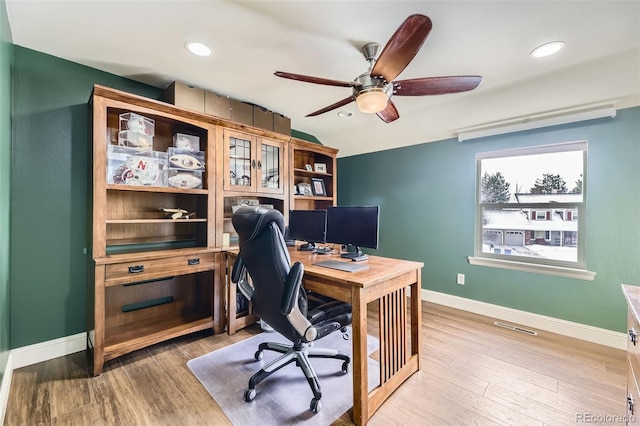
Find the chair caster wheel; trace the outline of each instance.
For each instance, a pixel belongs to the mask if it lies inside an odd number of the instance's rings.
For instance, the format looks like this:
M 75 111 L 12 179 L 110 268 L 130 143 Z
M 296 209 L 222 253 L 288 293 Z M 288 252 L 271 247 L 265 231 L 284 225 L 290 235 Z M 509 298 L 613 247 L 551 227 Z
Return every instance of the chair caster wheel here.
M 259 361 L 263 359 L 264 355 L 263 351 L 256 351 L 254 355 L 255 360 Z
M 350 338 L 350 337 L 349 333 L 343 333 L 342 336 L 344 340 L 349 340 Z
M 246 402 L 250 402 L 255 399 L 256 394 L 256 390 L 255 389 L 247 388 L 244 393 L 244 398 Z
M 322 406 L 321 400 L 314 398 L 311 401 L 310 406 L 310 410 L 315 413 L 318 413 L 320 410 Z
M 350 363 L 345 361 L 342 365 L 342 372 L 345 374 L 349 373 L 350 369 Z

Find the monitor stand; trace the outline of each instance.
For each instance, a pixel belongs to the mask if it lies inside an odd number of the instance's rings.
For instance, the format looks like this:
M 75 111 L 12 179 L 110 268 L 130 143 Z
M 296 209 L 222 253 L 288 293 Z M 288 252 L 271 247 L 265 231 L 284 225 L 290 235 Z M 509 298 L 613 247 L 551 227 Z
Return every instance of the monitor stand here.
M 315 253 L 320 254 L 331 254 L 333 250 L 331 247 L 316 247 L 316 248 L 314 251 Z
M 342 258 L 346 258 L 350 259 L 354 261 L 360 261 L 367 260 L 368 256 L 362 252 L 359 246 L 355 246 L 356 250 L 355 252 L 349 252 L 340 254 Z
M 298 249 L 300 251 L 315 251 L 317 247 L 316 246 L 314 242 L 308 242 L 304 244 L 299 246 Z

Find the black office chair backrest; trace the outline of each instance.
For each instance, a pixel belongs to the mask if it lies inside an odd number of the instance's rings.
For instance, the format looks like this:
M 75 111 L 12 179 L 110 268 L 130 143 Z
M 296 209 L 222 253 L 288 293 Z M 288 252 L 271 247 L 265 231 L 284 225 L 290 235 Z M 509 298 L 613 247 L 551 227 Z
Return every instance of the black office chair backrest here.
M 286 281 L 291 269 L 290 257 L 283 237 L 284 227 L 284 218 L 278 210 L 260 207 L 240 207 L 232 217 L 232 223 L 239 237 L 239 244 L 240 250 L 239 257 L 250 276 L 254 287 L 253 302 L 254 311 L 258 316 L 279 333 L 294 342 L 300 341 L 301 337 L 296 331 L 282 311 L 281 307 Z M 306 296 L 301 289 L 299 305 L 303 315 L 306 315 Z

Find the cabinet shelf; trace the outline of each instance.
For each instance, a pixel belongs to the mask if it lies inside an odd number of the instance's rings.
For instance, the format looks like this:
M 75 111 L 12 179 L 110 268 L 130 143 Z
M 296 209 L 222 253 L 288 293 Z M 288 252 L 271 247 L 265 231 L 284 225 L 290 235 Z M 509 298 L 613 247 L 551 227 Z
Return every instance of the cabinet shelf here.
M 182 188 L 162 187 L 151 187 L 127 185 L 107 184 L 106 189 L 113 191 L 123 191 L 146 192 L 165 193 L 188 194 L 203 195 L 207 195 L 209 191 L 206 189 L 186 189 Z
M 328 173 L 318 172 L 307 170 L 306 169 L 294 168 L 293 170 L 295 174 L 305 175 L 309 176 L 330 177 L 334 176 L 333 175 L 332 173 Z
M 106 330 L 106 334 L 104 351 L 105 361 L 116 358 L 127 353 L 182 335 L 212 328 L 213 324 L 212 318 L 209 312 L 203 312 L 205 311 L 181 317 L 172 317 L 164 320 L 150 319 L 134 322 L 110 328 Z
M 166 250 L 173 249 L 175 245 L 182 246 L 197 247 L 197 242 L 195 238 L 189 235 L 182 236 L 170 235 L 172 236 L 158 237 L 145 237 L 117 238 L 106 240 L 109 255 L 116 247 L 125 246 L 156 245 L 157 244 L 168 244 Z M 162 251 L 158 248 L 151 248 L 147 251 Z M 137 249 L 131 249 L 134 251 L 146 251 L 138 247 Z M 123 249 L 118 249 L 115 251 L 121 253 Z M 126 250 L 127 254 L 130 250 Z
M 122 219 L 124 220 L 116 219 L 105 220 L 107 224 L 154 224 L 177 223 L 206 223 L 208 219 L 204 218 L 197 218 L 193 219 Z
M 316 196 L 298 195 L 294 195 L 294 199 L 305 200 L 324 200 L 329 201 L 333 200 L 333 197 L 323 196 Z

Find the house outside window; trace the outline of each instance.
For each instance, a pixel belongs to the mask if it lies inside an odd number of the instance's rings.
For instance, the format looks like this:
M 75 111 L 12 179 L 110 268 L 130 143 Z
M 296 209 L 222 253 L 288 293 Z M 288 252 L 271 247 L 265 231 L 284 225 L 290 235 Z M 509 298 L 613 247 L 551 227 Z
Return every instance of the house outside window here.
M 469 259 L 472 264 L 494 265 L 485 264 L 487 260 L 495 260 L 508 269 L 519 269 L 521 266 L 510 268 L 508 262 L 524 265 L 523 270 L 534 271 L 539 268 L 545 273 L 558 269 L 586 270 L 585 253 L 586 213 L 585 209 L 586 187 L 587 141 L 565 143 L 482 153 L 477 154 L 477 180 L 476 231 L 474 257 Z

